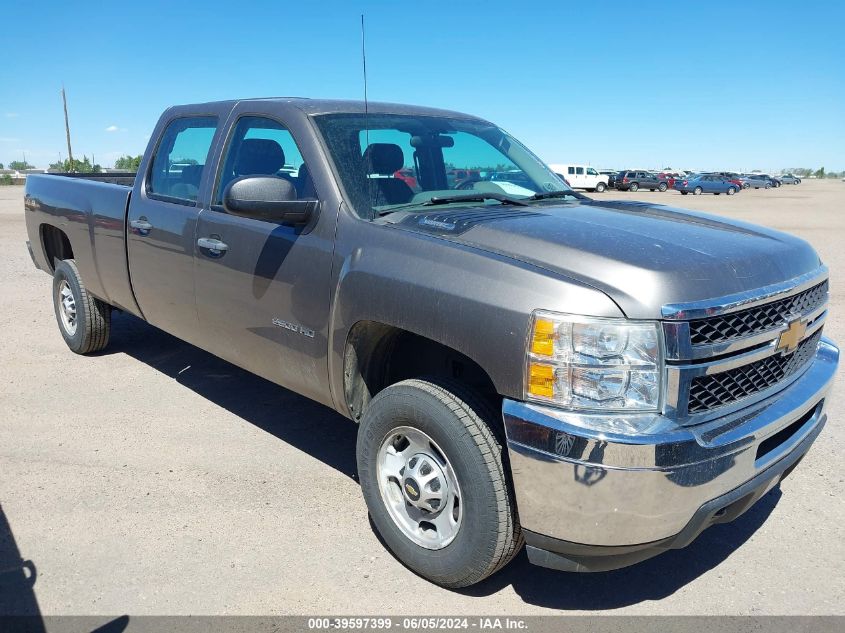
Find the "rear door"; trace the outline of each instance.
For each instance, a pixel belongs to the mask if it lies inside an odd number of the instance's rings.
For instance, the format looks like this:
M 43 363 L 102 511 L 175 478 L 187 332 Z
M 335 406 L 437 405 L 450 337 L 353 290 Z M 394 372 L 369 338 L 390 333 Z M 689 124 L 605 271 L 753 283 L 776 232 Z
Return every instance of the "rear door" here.
M 199 212 L 197 200 L 207 174 L 207 166 L 212 148 L 226 110 L 224 105 L 214 105 L 207 111 L 196 113 L 176 111 L 168 118 L 163 117 L 154 134 L 143 170 L 145 176 L 136 183 L 127 217 L 127 246 L 130 275 L 134 293 L 143 316 L 152 324 L 185 340 L 195 342 L 197 315 L 194 298 L 193 259 L 194 235 Z
M 204 348 L 237 365 L 318 401 L 331 403 L 325 387 L 327 379 L 327 331 L 334 230 L 337 208 L 331 209 L 324 205 L 310 225 L 299 227 L 228 214 L 223 205 L 224 190 L 234 179 L 252 176 L 272 176 L 289 180 L 295 187 L 298 199 L 319 199 L 308 166 L 320 162 L 315 143 L 309 143 L 305 159 L 288 121 L 277 115 L 271 103 L 243 102 L 232 113 L 230 134 L 223 145 L 216 180 L 200 213 L 194 246 L 196 297 Z M 304 115 L 288 114 L 300 125 L 298 135 L 312 138 L 302 129 Z

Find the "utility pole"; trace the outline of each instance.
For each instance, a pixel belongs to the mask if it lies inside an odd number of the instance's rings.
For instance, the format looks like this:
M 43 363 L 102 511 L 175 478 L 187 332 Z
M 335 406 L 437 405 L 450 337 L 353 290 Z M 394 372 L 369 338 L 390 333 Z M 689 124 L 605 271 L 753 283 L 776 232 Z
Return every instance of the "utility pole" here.
M 71 171 L 73 168 L 73 159 L 71 145 L 71 140 L 69 128 L 67 105 L 66 97 L 64 87 L 63 85 L 61 90 L 63 101 L 66 132 L 67 143 L 69 159 L 69 167 L 68 171 Z

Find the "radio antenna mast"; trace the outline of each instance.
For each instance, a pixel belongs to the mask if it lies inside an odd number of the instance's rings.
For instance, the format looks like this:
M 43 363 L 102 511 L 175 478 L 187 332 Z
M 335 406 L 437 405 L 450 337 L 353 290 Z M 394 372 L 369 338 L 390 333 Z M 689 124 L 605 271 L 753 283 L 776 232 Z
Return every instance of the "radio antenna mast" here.
M 67 106 L 66 96 L 64 86 L 63 84 L 61 91 L 63 101 L 66 135 L 69 159 L 69 163 L 68 172 L 73 171 L 74 167 L 74 164 L 71 146 L 71 140 L 69 126 Z
M 368 125 L 366 125 L 368 117 L 368 102 L 367 79 L 366 51 L 365 42 L 365 20 L 363 12 L 361 15 L 361 43 L 362 55 L 363 77 L 364 106 L 365 120 L 366 145 L 369 146 Z

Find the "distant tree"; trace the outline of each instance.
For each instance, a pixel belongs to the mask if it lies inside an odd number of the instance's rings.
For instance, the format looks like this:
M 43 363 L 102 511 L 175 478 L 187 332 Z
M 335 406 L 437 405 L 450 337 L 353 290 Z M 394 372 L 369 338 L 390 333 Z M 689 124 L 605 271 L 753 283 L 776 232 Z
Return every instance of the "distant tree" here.
M 0 163 L 0 170 L 5 169 L 4 164 L 2 163 Z
M 82 160 L 74 159 L 72 165 L 69 159 L 56 163 L 52 163 L 48 168 L 52 171 L 70 172 L 81 173 L 99 173 L 103 170 L 99 164 L 92 164 L 86 155 Z
M 28 169 L 34 169 L 36 166 L 32 165 L 25 161 L 11 161 L 9 164 L 9 169 L 16 170 L 20 171 Z
M 815 171 L 813 175 L 817 178 L 824 178 L 825 176 L 825 171 L 824 167 L 821 167 L 821 168 Z
M 136 156 L 124 155 L 115 160 L 114 167 L 116 169 L 137 172 L 139 168 L 142 157 L 141 155 Z
M 181 158 L 177 159 L 170 160 L 171 164 L 198 165 L 198 160 L 191 158 Z
M 0 176 L 0 185 L 11 185 L 13 184 L 13 180 L 10 174 L 3 174 L 1 175 Z

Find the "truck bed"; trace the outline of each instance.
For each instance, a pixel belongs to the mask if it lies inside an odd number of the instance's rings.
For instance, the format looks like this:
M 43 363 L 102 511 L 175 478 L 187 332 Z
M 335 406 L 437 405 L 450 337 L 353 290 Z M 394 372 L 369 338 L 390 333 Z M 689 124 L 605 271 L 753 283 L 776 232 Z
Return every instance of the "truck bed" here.
M 127 180 L 134 182 L 134 174 L 37 174 L 28 176 L 26 184 L 25 201 L 27 230 L 34 260 L 39 268 L 52 273 L 54 263 L 49 255 L 50 227 L 54 227 L 67 235 L 70 243 L 75 245 L 73 256 L 90 293 L 108 303 L 134 314 L 139 313 L 131 288 L 126 252 L 126 216 L 132 188 Z
M 66 178 L 70 178 L 95 181 L 96 182 L 117 184 L 130 187 L 131 188 L 134 184 L 136 172 L 125 172 L 91 173 L 63 173 L 59 172 L 46 174 L 52 176 L 60 176 Z

